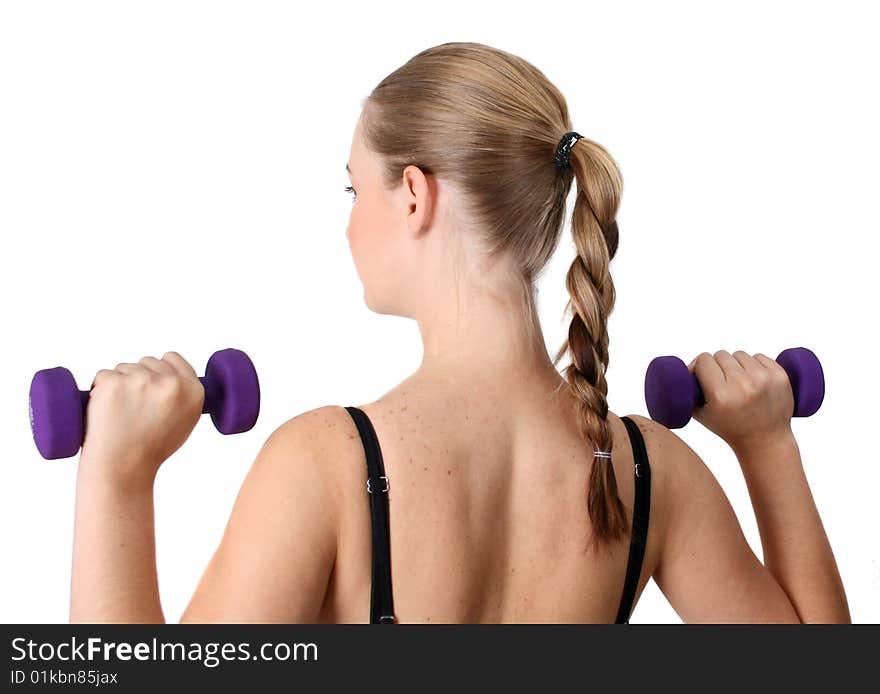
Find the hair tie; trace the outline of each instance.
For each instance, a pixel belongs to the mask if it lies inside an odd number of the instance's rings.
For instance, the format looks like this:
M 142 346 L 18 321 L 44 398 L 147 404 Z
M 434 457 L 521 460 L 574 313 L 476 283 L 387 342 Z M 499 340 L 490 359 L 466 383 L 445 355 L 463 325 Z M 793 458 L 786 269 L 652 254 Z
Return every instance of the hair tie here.
M 573 130 L 563 135 L 556 149 L 555 162 L 558 169 L 564 169 L 569 168 L 569 158 L 570 152 L 575 142 L 583 136 Z
M 596 450 L 595 452 L 594 450 L 594 456 L 601 458 L 609 459 L 610 460 L 612 456 L 611 455 L 611 451 L 600 451 Z

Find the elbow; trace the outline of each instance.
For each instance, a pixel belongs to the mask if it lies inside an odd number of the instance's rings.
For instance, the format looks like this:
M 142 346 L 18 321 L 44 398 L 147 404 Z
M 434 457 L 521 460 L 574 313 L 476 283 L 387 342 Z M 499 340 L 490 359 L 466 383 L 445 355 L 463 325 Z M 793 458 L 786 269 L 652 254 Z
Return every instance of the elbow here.
M 851 616 L 847 604 L 821 607 L 810 609 L 795 609 L 799 624 L 852 624 Z
M 853 624 L 848 610 L 813 614 L 806 615 L 800 619 L 800 623 L 805 624 Z

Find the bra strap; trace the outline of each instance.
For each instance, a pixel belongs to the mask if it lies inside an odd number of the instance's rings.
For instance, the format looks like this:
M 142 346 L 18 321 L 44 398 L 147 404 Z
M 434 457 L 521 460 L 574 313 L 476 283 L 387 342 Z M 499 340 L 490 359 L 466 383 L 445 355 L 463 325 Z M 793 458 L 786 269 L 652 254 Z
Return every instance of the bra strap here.
M 639 582 L 647 541 L 650 510 L 651 474 L 647 453 L 643 437 L 635 422 L 628 417 L 621 417 L 627 429 L 632 447 L 634 460 L 635 490 L 631 540 L 626 577 L 616 623 L 628 623 Z
M 365 450 L 368 471 L 367 490 L 370 496 L 370 503 L 372 526 L 372 583 L 370 617 L 370 623 L 391 624 L 395 623 L 391 579 L 388 486 L 388 479 L 385 474 L 383 459 L 375 431 L 367 415 L 361 409 L 351 406 L 346 406 L 357 427 Z

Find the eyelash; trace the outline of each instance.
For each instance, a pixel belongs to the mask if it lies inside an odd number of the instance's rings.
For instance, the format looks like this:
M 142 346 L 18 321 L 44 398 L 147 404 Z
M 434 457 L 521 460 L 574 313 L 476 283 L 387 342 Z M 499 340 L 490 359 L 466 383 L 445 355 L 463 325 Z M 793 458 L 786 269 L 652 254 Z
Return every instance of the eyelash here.
M 353 187 L 349 186 L 347 186 L 343 189 L 348 193 L 352 193 L 354 194 L 354 198 L 352 199 L 352 203 L 356 197 L 356 192 Z

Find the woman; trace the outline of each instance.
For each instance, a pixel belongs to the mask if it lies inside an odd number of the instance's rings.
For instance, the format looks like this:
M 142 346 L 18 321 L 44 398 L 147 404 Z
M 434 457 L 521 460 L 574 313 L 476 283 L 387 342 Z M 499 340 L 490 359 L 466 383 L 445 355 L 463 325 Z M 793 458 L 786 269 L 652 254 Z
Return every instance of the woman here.
M 624 622 L 652 576 L 684 621 L 850 621 L 845 596 L 789 427 L 793 398 L 784 369 L 763 355 L 702 353 L 690 364 L 708 400 L 695 417 L 730 443 L 742 464 L 759 522 L 766 566 L 755 557 L 723 492 L 702 460 L 672 432 L 642 416 L 617 417 L 607 405 L 608 319 L 616 298 L 608 266 L 619 244 L 616 217 L 623 183 L 615 163 L 600 145 L 573 132 L 564 98 L 542 73 L 523 59 L 478 43 L 449 43 L 423 51 L 387 77 L 368 96 L 354 131 L 348 164 L 353 205 L 347 236 L 369 308 L 417 320 L 425 347 L 417 372 L 374 402 L 357 407 L 323 406 L 287 421 L 268 438 L 242 486 L 222 541 L 180 621 L 320 622 Z M 153 538 L 152 485 L 156 470 L 185 440 L 201 413 L 203 391 L 191 366 L 174 352 L 97 373 L 87 415 L 90 421 L 79 469 L 71 621 L 164 621 L 157 588 Z M 578 187 L 571 225 L 577 253 L 566 278 L 572 316 L 566 342 L 551 361 L 537 319 L 534 282 L 558 245 L 571 183 Z M 560 375 L 555 366 L 564 354 L 573 361 Z

